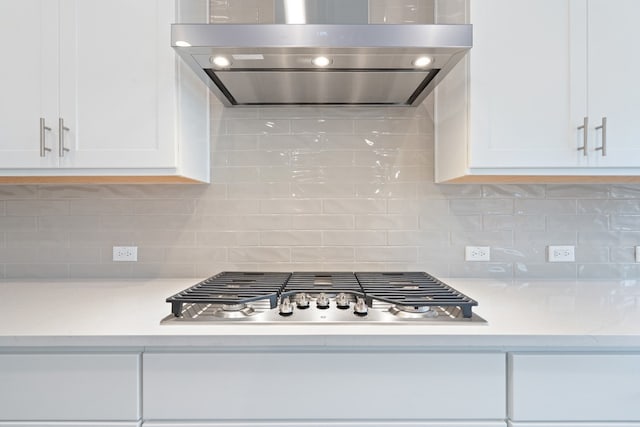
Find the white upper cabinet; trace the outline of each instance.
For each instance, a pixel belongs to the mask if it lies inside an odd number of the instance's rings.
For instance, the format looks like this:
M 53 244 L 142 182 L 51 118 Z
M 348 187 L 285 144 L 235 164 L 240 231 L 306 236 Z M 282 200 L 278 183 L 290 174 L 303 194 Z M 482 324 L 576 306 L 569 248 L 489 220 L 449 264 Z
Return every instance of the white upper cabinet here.
M 640 60 L 630 53 L 635 49 L 632 20 L 640 11 L 640 2 L 631 0 L 470 0 L 467 13 L 474 28 L 474 46 L 462 66 L 440 84 L 436 97 L 436 181 L 468 182 L 562 180 L 595 176 L 639 175 L 640 170 L 640 143 L 640 128 L 634 127 L 632 118 L 640 112 L 640 90 L 634 82 L 634 76 L 640 72 Z M 605 135 L 607 140 L 606 157 L 599 148 Z M 600 128 L 603 117 L 607 117 L 606 129 Z
M 636 0 L 588 0 L 588 95 L 589 99 L 588 112 L 590 123 L 590 142 L 593 141 L 588 154 L 593 164 L 599 167 L 625 167 L 640 168 L 640 85 L 637 80 L 640 75 L 640 57 L 637 53 L 639 38 L 637 28 L 637 18 L 640 13 L 640 3 Z M 605 153 L 601 150 L 593 151 L 602 146 L 603 136 L 606 137 Z M 606 130 L 597 128 L 606 116 Z
M 58 74 L 57 35 L 57 8 L 54 2 L 38 0 L 0 1 L 0 36 L 4 41 L 2 73 L 0 80 L 0 158 L 0 168 L 17 166 L 34 168 L 55 166 L 57 162 L 50 151 L 45 151 L 44 147 L 50 150 L 54 148 L 53 119 L 57 113 L 56 106 Z M 41 142 L 41 118 L 43 130 Z
M 65 153 L 62 157 L 62 167 L 170 167 L 175 165 L 176 150 L 174 142 L 173 109 L 176 103 L 172 89 L 175 78 L 174 54 L 169 46 L 169 30 L 172 2 L 152 0 L 111 0 L 107 2 L 100 0 L 63 0 L 61 4 L 60 25 L 60 116 L 69 130 L 64 132 Z
M 176 5 L 174 0 L 115 0 L 107 2 L 95 0 L 12 0 L 1 2 L 0 31 L 5 40 L 17 40 L 9 45 L 9 78 L 3 78 L 0 84 L 4 94 L 0 104 L 0 175 L 3 182 L 13 182 L 10 177 L 47 176 L 55 183 L 56 178 L 78 176 L 127 177 L 123 181 L 140 181 L 135 177 L 158 178 L 149 182 L 208 181 L 208 96 L 204 85 L 195 83 L 189 74 L 180 75 L 181 69 L 170 44 L 170 24 L 175 21 Z M 111 182 L 104 178 L 95 182 Z

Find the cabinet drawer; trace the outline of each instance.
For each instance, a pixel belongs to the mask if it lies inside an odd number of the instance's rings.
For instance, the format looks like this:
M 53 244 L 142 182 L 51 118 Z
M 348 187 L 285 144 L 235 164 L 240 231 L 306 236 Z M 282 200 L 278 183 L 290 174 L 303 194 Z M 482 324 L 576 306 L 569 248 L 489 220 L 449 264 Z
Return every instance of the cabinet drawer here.
M 507 423 L 503 421 L 485 422 L 478 421 L 478 422 L 469 421 L 465 422 L 434 421 L 416 422 L 390 422 L 386 421 L 378 422 L 355 422 L 351 421 L 345 422 L 321 422 L 311 421 L 307 422 L 291 421 L 284 421 L 270 422 L 266 421 L 246 422 L 186 422 L 147 422 L 143 423 L 143 427 L 507 427 Z M 634 426 L 616 426 L 614 427 L 636 427 Z M 588 426 L 591 427 L 601 427 L 599 426 Z
M 140 356 L 136 354 L 5 354 L 0 356 L 0 419 L 33 421 L 42 420 L 139 420 L 139 364 Z
M 0 422 L 0 427 L 140 427 L 140 422 L 36 422 Z
M 640 354 L 514 354 L 510 356 L 509 409 L 510 418 L 515 421 L 640 421 Z
M 148 354 L 143 355 L 143 379 L 145 419 L 224 420 L 235 419 L 360 420 L 455 419 L 497 420 L 505 418 L 506 374 L 506 359 L 504 354 L 348 353 L 337 352 L 315 353 L 262 353 Z

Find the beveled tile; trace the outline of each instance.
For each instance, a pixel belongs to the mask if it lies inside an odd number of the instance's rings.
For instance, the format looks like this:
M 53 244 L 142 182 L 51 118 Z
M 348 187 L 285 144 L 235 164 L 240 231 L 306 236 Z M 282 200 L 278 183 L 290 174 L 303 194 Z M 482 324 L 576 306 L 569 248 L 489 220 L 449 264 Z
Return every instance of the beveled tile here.
M 234 262 L 250 262 L 255 263 L 278 262 L 288 262 L 292 259 L 291 254 L 292 249 L 285 247 L 248 247 L 244 248 L 229 248 L 229 261 Z
M 342 214 L 385 213 L 387 210 L 387 201 L 383 199 L 348 199 L 325 199 L 322 203 L 322 209 L 323 213 L 334 214 Z
M 361 262 L 392 262 L 415 263 L 417 262 L 417 248 L 407 247 L 393 247 L 390 246 L 386 247 L 361 247 L 355 248 L 355 253 L 356 261 Z
M 9 200 L 5 202 L 7 216 L 37 216 L 60 215 L 68 215 L 70 210 L 69 205 L 69 201 L 65 200 Z
M 609 229 L 609 217 L 605 215 L 547 215 L 547 231 L 604 231 Z
M 387 215 L 357 215 L 355 218 L 355 228 L 361 230 L 405 230 L 409 229 L 414 230 L 418 230 L 418 217 L 414 215 L 400 215 L 391 214 Z
M 514 211 L 514 201 L 510 199 L 456 199 L 454 200 L 450 200 L 450 209 L 451 213 L 462 215 L 469 214 L 483 214 L 487 215 L 494 214 L 512 214 Z
M 254 135 L 277 134 L 289 134 L 291 129 L 290 120 L 272 119 L 229 119 L 224 121 L 226 122 L 226 133 L 230 135 Z
M 37 230 L 37 217 L 24 217 L 2 216 L 0 219 L 0 231 L 22 231 Z
M 371 231 L 342 231 L 324 231 L 322 234 L 322 244 L 328 246 L 383 246 L 387 244 L 387 233 L 381 230 Z
M 260 244 L 263 246 L 318 246 L 322 244 L 322 235 L 320 231 L 309 231 L 294 230 L 290 231 L 264 231 L 260 233 Z

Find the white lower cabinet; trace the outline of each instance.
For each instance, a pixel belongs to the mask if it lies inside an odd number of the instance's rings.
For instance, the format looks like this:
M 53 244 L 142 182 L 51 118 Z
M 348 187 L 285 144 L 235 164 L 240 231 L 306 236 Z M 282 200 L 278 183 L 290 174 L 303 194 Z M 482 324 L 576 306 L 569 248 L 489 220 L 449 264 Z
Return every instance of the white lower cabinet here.
M 203 426 L 272 426 L 279 425 L 372 427 L 395 425 L 439 427 L 492 427 L 505 426 L 506 376 L 506 356 L 502 353 L 340 352 L 322 352 L 188 353 L 144 353 L 143 358 L 143 401 L 145 426 L 153 426 L 149 421 L 184 420 L 174 426 L 197 426 L 186 421 L 215 420 L 219 422 Z M 259 420 L 278 420 L 277 424 L 260 422 Z M 245 420 L 234 425 L 230 420 Z
M 141 423 L 137 422 L 39 422 L 35 423 L 27 422 L 0 422 L 0 427 L 140 427 Z
M 41 353 L 37 354 L 0 354 L 0 422 L 7 421 L 1 427 L 16 425 L 17 421 L 29 423 L 37 421 L 65 421 L 55 426 L 95 426 L 114 427 L 135 426 L 141 416 L 140 407 L 140 354 L 62 354 Z M 109 421 L 95 424 L 88 421 Z M 127 423 L 118 423 L 113 421 L 131 421 Z M 47 425 L 41 422 L 32 425 Z M 78 423 L 69 421 L 83 421 Z
M 640 423 L 640 354 L 524 354 L 517 353 L 509 355 L 509 388 L 508 413 L 515 426 L 520 426 L 519 422 L 525 422 L 527 427 L 533 427 L 530 422 L 550 427 L 576 427 L 582 425 L 576 422 L 589 422 L 589 427 L 594 427 L 593 423 L 630 422 L 629 426 L 637 427 Z
M 320 422 L 279 421 L 275 422 L 216 422 L 212 423 L 188 422 L 147 422 L 143 423 L 143 427 L 507 427 L 506 422 L 448 422 L 444 421 L 432 422 L 415 422 L 411 421 L 407 422 L 398 421 L 370 422 Z

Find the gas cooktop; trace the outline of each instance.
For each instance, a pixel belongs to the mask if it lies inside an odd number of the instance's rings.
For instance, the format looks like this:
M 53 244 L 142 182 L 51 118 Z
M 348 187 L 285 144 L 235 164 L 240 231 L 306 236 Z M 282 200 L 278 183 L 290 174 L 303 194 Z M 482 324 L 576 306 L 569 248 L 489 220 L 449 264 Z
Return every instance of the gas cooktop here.
M 477 302 L 425 272 L 254 272 L 222 272 L 170 297 L 166 301 L 171 304 L 171 314 L 164 318 L 161 323 L 230 323 L 234 322 L 265 323 L 373 323 L 487 322 L 471 311 Z

